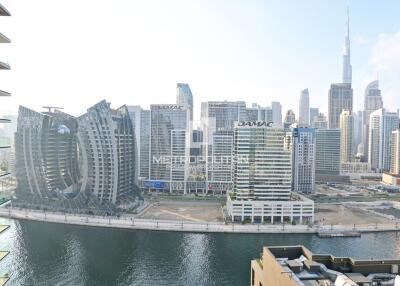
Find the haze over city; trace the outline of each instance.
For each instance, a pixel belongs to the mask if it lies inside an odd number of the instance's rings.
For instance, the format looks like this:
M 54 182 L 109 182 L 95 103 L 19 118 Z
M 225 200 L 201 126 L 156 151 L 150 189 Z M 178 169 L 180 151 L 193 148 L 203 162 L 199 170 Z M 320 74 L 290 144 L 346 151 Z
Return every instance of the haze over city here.
M 13 38 L 10 45 L 0 47 L 2 55 L 12 66 L 13 72 L 1 75 L 4 89 L 11 91 L 13 97 L 8 99 L 6 112 L 17 114 L 17 105 L 21 104 L 40 111 L 42 105 L 62 106 L 71 115 L 82 115 L 88 107 L 103 99 L 109 100 L 114 108 L 124 104 L 139 104 L 146 109 L 152 103 L 173 103 L 175 99 L 175 87 L 177 82 L 186 82 L 190 84 L 194 97 L 195 120 L 199 116 L 200 102 L 210 100 L 243 100 L 250 104 L 254 102 L 266 107 L 272 101 L 280 101 L 283 106 L 283 113 L 288 109 L 293 109 L 297 114 L 298 97 L 302 88 L 310 89 L 310 105 L 326 113 L 328 89 L 331 83 L 341 81 L 341 61 L 346 17 L 346 5 L 350 8 L 350 30 L 354 96 L 354 111 L 362 108 L 365 87 L 371 81 L 379 77 L 385 107 L 395 110 L 399 107 L 397 99 L 400 91 L 400 17 L 400 3 L 395 1 L 170 1 L 3 1 L 11 11 L 16 11 L 10 21 L 3 20 L 3 33 Z

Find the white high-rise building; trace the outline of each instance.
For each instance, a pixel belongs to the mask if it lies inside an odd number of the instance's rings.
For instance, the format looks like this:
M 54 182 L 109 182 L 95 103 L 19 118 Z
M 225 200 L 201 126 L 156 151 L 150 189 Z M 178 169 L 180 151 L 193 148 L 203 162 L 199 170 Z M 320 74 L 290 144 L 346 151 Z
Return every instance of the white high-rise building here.
M 308 128 L 301 127 L 297 128 L 293 128 L 291 132 L 292 140 L 292 174 L 293 178 L 292 183 L 293 190 L 298 192 L 305 193 L 310 193 L 314 192 L 315 188 L 315 130 L 312 128 Z
M 369 126 L 369 130 L 368 161 L 371 165 L 372 168 L 378 171 L 386 171 L 390 170 L 391 164 L 391 145 L 392 131 L 399 129 L 399 114 L 394 112 L 388 112 L 382 108 L 371 113 L 370 117 Z
M 272 113 L 272 122 L 273 122 L 278 125 L 282 125 L 282 107 L 280 103 L 281 102 L 273 102 L 271 103 Z
M 300 222 L 313 220 L 313 202 L 295 194 L 291 194 L 292 170 L 291 136 L 285 132 L 281 125 L 263 121 L 241 121 L 236 124 L 234 132 L 234 175 L 233 192 L 227 196 L 227 209 L 232 221 L 271 222 L 290 222 L 294 220 Z M 292 201 L 293 195 L 298 199 Z
M 383 102 L 381 94 L 381 90 L 379 88 L 379 81 L 375 80 L 368 84 L 365 90 L 364 99 L 363 125 L 362 136 L 362 141 L 364 153 L 365 156 L 368 156 L 369 132 L 369 121 L 371 113 L 379 109 L 383 108 Z
M 308 89 L 303 89 L 305 90 L 302 90 L 300 95 L 299 110 L 299 122 L 300 126 L 308 126 L 310 121 L 310 116 L 309 97 L 309 93 Z
M 391 144 L 392 145 L 391 152 L 391 160 L 392 158 L 390 172 L 392 174 L 400 175 L 400 129 L 396 129 L 398 130 L 392 131 L 392 135 Z
M 340 116 L 341 141 L 340 139 L 340 159 L 342 163 L 351 162 L 353 161 L 353 146 L 354 124 L 354 118 L 353 114 L 349 111 L 347 110 L 343 110 Z
M 259 200 L 287 200 L 290 198 L 291 186 L 291 153 L 290 146 L 285 144 L 286 135 L 284 129 L 280 127 L 272 127 L 262 120 L 255 122 L 239 122 L 234 133 L 234 154 L 235 158 L 234 171 L 234 192 L 236 193 L 237 199 L 244 200 L 254 199 Z

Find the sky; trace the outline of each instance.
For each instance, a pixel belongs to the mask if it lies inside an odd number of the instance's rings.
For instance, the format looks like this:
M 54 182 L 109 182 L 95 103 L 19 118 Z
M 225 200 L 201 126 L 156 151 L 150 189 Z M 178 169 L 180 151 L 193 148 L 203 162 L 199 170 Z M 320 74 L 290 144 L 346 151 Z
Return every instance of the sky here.
M 12 92 L 12 98 L 2 100 L 0 110 L 4 113 L 17 113 L 18 104 L 40 111 L 43 105 L 62 106 L 66 112 L 77 116 L 104 98 L 116 108 L 124 104 L 137 105 L 147 108 L 153 103 L 175 103 L 176 82 L 189 82 L 194 98 L 195 118 L 199 116 L 201 102 L 211 100 L 244 100 L 250 105 L 254 102 L 267 107 L 271 101 L 281 101 L 284 110 L 293 109 L 297 116 L 300 91 L 306 88 L 310 89 L 310 106 L 327 111 L 329 85 L 340 81 L 347 4 L 350 8 L 351 61 L 353 68 L 354 110 L 360 110 L 363 105 L 363 95 L 367 83 L 379 77 L 385 107 L 391 110 L 400 109 L 400 0 L 373 1 L 355 0 L 268 0 L 225 0 L 115 0 L 111 1 L 99 0 L 5 0 L 1 3 L 12 13 L 12 17 L 0 17 L 1 32 L 12 40 L 11 44 L 0 44 L 0 61 L 8 62 L 13 70 L 0 72 L 0 89 Z

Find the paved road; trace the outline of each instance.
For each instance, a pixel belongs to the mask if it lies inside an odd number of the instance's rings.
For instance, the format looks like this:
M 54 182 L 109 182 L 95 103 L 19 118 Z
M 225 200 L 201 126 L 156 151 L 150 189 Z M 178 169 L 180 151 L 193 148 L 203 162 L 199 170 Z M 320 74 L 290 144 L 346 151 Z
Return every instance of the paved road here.
M 0 207 L 0 217 L 6 217 L 10 218 L 59 223 L 103 227 L 134 229 L 157 230 L 194 232 L 216 232 L 239 233 L 315 233 L 321 231 L 332 231 L 339 232 L 352 231 L 365 232 L 388 231 L 400 231 L 400 223 L 387 224 L 351 225 L 337 225 L 317 226 L 309 227 L 305 225 L 276 225 L 240 224 L 225 224 L 221 222 L 208 222 L 210 223 L 169 220 L 161 220 L 139 219 L 129 215 L 123 216 L 119 218 L 113 217 L 105 217 L 65 214 L 61 213 L 55 213 L 32 210 L 15 209 Z

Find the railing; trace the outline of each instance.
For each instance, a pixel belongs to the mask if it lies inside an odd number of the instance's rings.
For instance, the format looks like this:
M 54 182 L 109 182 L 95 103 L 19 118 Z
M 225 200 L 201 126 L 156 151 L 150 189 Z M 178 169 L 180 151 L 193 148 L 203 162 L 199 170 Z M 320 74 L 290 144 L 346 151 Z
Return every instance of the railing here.
M 124 215 L 119 217 L 73 214 L 60 213 L 36 210 L 10 208 L 0 208 L 0 216 L 20 219 L 24 219 L 81 225 L 123 228 L 158 230 L 184 231 L 193 232 L 221 232 L 244 233 L 315 233 L 323 231 L 334 231 L 339 232 L 354 231 L 363 232 L 386 231 L 400 231 L 400 225 L 398 222 L 385 224 L 368 224 L 346 225 L 323 225 L 325 226 L 289 225 L 279 224 L 273 225 L 251 224 L 226 224 L 222 222 L 197 222 L 173 220 L 159 220 L 138 218 L 132 215 Z

